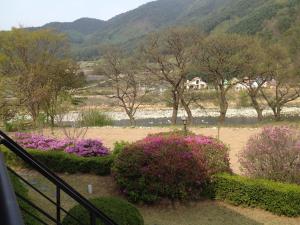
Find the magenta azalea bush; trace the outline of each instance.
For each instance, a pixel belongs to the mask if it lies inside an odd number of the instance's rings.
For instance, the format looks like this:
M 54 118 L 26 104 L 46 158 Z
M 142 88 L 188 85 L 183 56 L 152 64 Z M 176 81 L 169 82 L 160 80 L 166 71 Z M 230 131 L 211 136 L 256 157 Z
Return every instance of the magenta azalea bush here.
M 80 140 L 75 142 L 68 140 L 59 140 L 54 138 L 28 133 L 16 133 L 15 139 L 22 147 L 33 149 L 45 151 L 58 150 L 84 157 L 104 156 L 109 154 L 109 149 L 104 146 L 100 140 L 91 140 L 93 139 L 85 140 Z
M 87 139 L 89 140 L 81 140 L 77 142 L 76 141 L 74 145 L 68 146 L 65 150 L 66 152 L 75 154 L 79 156 L 87 157 L 98 156 L 104 156 L 109 154 L 109 149 L 105 147 L 101 141 L 97 140 Z
M 258 134 L 251 136 L 242 152 L 240 153 L 239 158 L 243 172 L 247 175 L 256 178 L 260 178 L 271 179 L 277 181 L 300 183 L 300 133 L 298 129 L 285 126 L 280 126 L 278 127 L 266 127 Z
M 226 172 L 230 171 L 228 153 L 228 148 L 222 143 L 211 137 L 199 136 L 192 136 L 186 137 L 179 135 L 164 135 L 160 134 L 156 136 L 152 135 L 126 147 L 118 154 L 114 164 L 113 173 L 117 183 L 120 187 L 121 191 L 133 201 L 155 202 L 161 198 L 178 199 L 183 200 L 199 198 L 204 187 L 212 175 L 218 172 Z
M 56 150 L 60 150 L 64 149 L 71 144 L 71 141 L 65 140 L 58 140 L 54 138 L 46 137 L 42 135 L 38 135 L 29 133 L 16 133 L 15 136 L 16 141 L 22 146 L 26 148 L 44 150 L 42 151 Z

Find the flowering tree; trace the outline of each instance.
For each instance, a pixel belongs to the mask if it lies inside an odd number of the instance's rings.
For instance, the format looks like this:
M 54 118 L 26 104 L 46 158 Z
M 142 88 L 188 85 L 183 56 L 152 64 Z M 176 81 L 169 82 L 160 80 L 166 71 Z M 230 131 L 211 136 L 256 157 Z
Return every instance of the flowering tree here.
M 257 178 L 261 178 L 272 179 L 278 181 L 293 182 L 300 183 L 300 133 L 297 129 L 284 126 L 280 127 L 265 127 L 260 133 L 253 136 L 248 140 L 247 144 L 239 156 L 239 160 L 243 171 L 246 175 Z

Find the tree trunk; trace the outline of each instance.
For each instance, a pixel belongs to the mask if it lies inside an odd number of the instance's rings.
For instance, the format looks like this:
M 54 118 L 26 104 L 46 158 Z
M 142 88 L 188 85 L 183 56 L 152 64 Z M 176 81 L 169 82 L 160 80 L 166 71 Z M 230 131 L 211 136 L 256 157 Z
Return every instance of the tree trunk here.
M 177 118 L 179 106 L 179 99 L 178 95 L 176 91 L 172 91 L 172 96 L 173 100 L 172 98 L 173 102 L 172 101 L 173 108 L 172 117 L 172 121 L 171 121 L 173 125 L 176 125 L 177 123 Z
M 136 122 L 134 117 L 130 117 L 130 123 L 131 127 L 135 127 L 136 126 Z
M 181 103 L 185 110 L 188 116 L 188 120 L 187 121 L 189 125 L 192 125 L 193 123 L 193 116 L 191 110 L 189 106 L 182 97 L 181 99 Z
M 272 109 L 274 116 L 275 121 L 280 121 L 281 119 L 281 106 L 275 105 L 277 106 L 272 107 Z
M 263 110 L 260 106 L 257 100 L 256 96 L 250 95 L 251 100 L 252 104 L 252 105 L 256 111 L 257 113 L 257 117 L 258 121 L 262 121 L 263 119 L 263 113 L 262 115 Z
M 225 91 L 221 90 L 220 95 L 220 100 L 219 98 L 220 102 L 220 110 L 219 123 L 223 124 L 225 122 L 227 110 L 228 108 L 228 103 L 226 98 L 226 94 Z

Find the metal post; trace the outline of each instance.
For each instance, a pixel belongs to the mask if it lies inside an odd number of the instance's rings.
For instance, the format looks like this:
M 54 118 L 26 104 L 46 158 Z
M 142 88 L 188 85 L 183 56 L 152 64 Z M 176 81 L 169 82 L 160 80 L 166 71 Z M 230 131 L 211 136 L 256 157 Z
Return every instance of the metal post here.
M 60 213 L 61 203 L 60 189 L 57 185 L 56 190 L 56 215 L 57 225 L 60 225 L 61 223 L 61 211 Z
M 91 218 L 90 224 L 92 225 L 96 225 L 96 217 L 95 216 L 91 211 L 90 216 L 90 220 Z

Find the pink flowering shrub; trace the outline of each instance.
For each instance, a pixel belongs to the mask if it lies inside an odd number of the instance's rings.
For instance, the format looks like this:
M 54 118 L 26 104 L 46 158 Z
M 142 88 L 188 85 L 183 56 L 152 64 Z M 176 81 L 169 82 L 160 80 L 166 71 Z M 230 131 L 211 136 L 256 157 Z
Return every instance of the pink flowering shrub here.
M 213 138 L 202 136 L 189 136 L 187 137 L 175 135 L 166 136 L 161 134 L 156 136 L 152 135 L 140 141 L 125 147 L 123 151 L 119 153 L 115 161 L 113 172 L 115 178 L 123 193 L 128 196 L 131 201 L 155 202 L 161 198 L 177 199 L 181 200 L 194 199 L 199 198 L 203 189 L 205 184 L 210 180 L 210 176 L 218 172 L 226 172 L 230 171 L 229 167 L 228 150 L 226 146 Z
M 71 154 L 75 154 L 79 156 L 86 157 L 100 156 L 104 156 L 109 154 L 109 150 L 103 144 L 100 140 L 80 140 L 74 143 L 69 140 L 59 140 L 54 138 L 46 137 L 42 135 L 38 135 L 27 133 L 17 133 L 15 136 L 16 141 L 25 148 L 27 148 L 45 151 L 58 150 L 64 151 Z
M 108 148 L 106 148 L 100 140 L 96 140 L 89 139 L 85 140 L 81 140 L 77 142 L 73 145 L 69 146 L 65 149 L 66 152 L 78 155 L 79 156 L 85 157 L 100 156 L 104 156 L 109 154 L 109 152 Z
M 15 136 L 16 141 L 22 146 L 26 148 L 44 150 L 42 151 L 57 150 L 62 150 L 72 143 L 71 142 L 67 140 L 58 140 L 54 138 L 46 137 L 42 135 L 39 135 L 27 133 L 16 133 Z
M 239 156 L 239 160 L 241 164 L 243 172 L 247 175 L 256 178 L 262 178 L 271 179 L 277 181 L 300 183 L 300 133 L 297 129 L 285 126 L 279 127 L 265 127 L 259 134 L 252 136 Z

